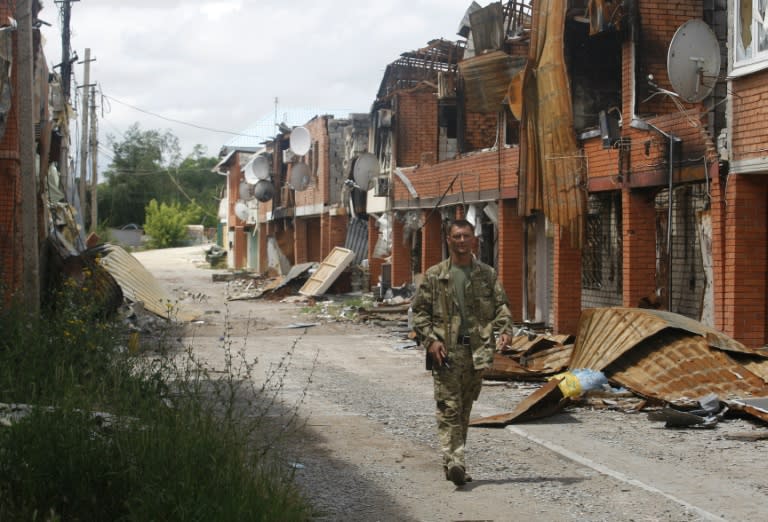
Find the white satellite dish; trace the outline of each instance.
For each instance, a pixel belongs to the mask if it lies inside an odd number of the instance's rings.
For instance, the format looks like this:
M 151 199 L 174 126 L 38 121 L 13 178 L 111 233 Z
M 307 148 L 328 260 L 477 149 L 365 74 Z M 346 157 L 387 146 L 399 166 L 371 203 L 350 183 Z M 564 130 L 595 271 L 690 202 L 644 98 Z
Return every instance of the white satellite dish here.
M 677 29 L 670 43 L 667 60 L 667 70 L 670 81 L 675 92 L 684 100 L 690 103 L 698 102 L 710 95 L 715 86 L 719 76 L 721 60 L 720 47 L 717 38 L 711 28 L 704 21 L 694 19 L 686 22 Z
M 308 165 L 304 163 L 296 163 L 291 166 L 291 169 L 289 183 L 295 191 L 303 191 L 308 187 L 311 181 L 310 169 Z
M 268 180 L 259 180 L 254 186 L 253 190 L 255 198 L 261 202 L 265 202 L 269 201 L 274 197 L 275 190 L 274 186 L 272 182 Z
M 354 180 L 360 189 L 367 191 L 369 186 L 370 180 L 379 175 L 379 164 L 375 155 L 366 152 L 360 154 L 355 161 L 352 171 Z
M 238 201 L 235 205 L 234 211 L 236 216 L 241 220 L 246 220 L 249 214 L 247 205 L 243 201 Z
M 297 155 L 302 156 L 309 152 L 311 145 L 311 137 L 309 132 L 305 127 L 299 126 L 294 128 L 291 132 L 289 140 L 290 144 L 290 149 Z
M 264 155 L 257 155 L 247 163 L 244 168 L 244 175 L 247 182 L 254 185 L 259 181 L 269 179 L 271 167 L 269 158 Z

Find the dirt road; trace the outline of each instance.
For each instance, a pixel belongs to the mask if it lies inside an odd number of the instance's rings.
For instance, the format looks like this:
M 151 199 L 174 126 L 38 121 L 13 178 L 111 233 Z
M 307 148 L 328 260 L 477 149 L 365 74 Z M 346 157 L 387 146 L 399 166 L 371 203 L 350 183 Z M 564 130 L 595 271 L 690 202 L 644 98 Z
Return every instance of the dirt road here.
M 137 253 L 137 257 L 183 307 L 196 312 L 201 320 L 189 327 L 186 336 L 198 354 L 215 364 L 221 364 L 224 340 L 244 349 L 249 357 L 258 357 L 255 379 L 264 375 L 287 353 L 292 352 L 290 367 L 281 384 L 281 398 L 288 412 L 303 398 L 299 411 L 307 425 L 295 435 L 285 464 L 295 469 L 296 479 L 318 510 L 317 520 L 348 521 L 633 521 L 768 520 L 768 484 L 763 459 L 768 446 L 767 441 L 746 442 L 727 438 L 736 433 L 766 431 L 765 426 L 737 419 L 719 423 L 714 429 L 671 430 L 649 420 L 646 415 L 575 407 L 545 420 L 502 428 L 470 428 L 467 463 L 474 480 L 460 489 L 444 479 L 437 448 L 431 378 L 423 369 L 423 351 L 401 348 L 404 339 L 392 328 L 334 321 L 305 314 L 299 304 L 260 300 L 227 300 L 228 283 L 212 282 L 213 271 L 205 266 L 201 246 Z M 537 386 L 519 383 L 486 383 L 473 413 L 479 416 L 510 411 Z M 316 323 L 315 327 L 293 328 L 298 323 Z

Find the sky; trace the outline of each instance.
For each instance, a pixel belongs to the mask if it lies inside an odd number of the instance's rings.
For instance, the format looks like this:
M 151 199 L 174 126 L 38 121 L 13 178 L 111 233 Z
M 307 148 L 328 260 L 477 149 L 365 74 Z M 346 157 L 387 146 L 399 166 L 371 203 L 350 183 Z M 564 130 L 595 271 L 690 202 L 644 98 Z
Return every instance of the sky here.
M 456 34 L 471 0 L 391 0 L 383 2 L 352 0 L 79 0 L 71 2 L 71 47 L 82 62 L 87 47 L 91 49 L 90 81 L 102 94 L 97 96 L 99 135 L 99 172 L 109 163 L 109 135 L 119 141 L 127 128 L 137 122 L 142 130 L 169 131 L 179 139 L 183 155 L 189 154 L 197 143 L 206 147 L 207 156 L 217 156 L 220 149 L 241 134 L 256 133 L 274 137 L 274 119 L 298 126 L 317 114 L 331 114 L 343 118 L 350 113 L 369 112 L 386 67 L 404 52 L 424 47 L 432 38 L 460 39 Z M 39 18 L 52 25 L 42 27 L 49 68 L 62 62 L 60 5 L 52 0 L 45 0 Z M 84 64 L 74 63 L 74 86 L 84 84 Z M 74 102 L 79 110 L 80 98 Z

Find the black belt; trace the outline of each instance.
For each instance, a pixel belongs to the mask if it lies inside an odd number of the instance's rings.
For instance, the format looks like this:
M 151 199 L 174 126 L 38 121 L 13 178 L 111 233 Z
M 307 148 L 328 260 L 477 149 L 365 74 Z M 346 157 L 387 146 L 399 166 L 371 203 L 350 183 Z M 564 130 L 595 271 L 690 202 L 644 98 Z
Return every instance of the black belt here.
M 462 345 L 470 345 L 471 336 L 467 335 L 459 335 L 457 339 L 457 344 Z

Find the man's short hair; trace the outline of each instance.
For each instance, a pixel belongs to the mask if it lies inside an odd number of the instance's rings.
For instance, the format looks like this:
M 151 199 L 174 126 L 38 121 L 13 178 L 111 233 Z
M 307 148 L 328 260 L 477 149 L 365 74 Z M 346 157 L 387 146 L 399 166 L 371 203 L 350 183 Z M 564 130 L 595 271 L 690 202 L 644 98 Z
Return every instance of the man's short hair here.
M 450 221 L 446 230 L 447 230 L 449 233 L 452 227 L 465 228 L 470 228 L 474 232 L 475 227 L 471 222 L 465 219 L 456 219 L 451 221 Z

